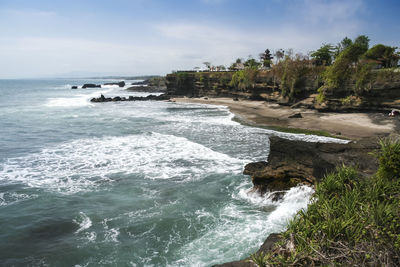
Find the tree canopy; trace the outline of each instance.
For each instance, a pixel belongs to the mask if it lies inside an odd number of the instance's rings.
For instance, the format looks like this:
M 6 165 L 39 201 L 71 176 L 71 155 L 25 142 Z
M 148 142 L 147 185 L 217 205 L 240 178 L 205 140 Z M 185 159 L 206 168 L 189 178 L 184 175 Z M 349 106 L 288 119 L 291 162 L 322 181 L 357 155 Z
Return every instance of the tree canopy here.
M 315 60 L 315 64 L 318 66 L 319 66 L 323 65 L 328 66 L 332 64 L 332 60 L 334 53 L 334 47 L 330 44 L 323 44 L 319 49 L 313 52 L 312 52 L 310 56 Z
M 245 67 L 252 68 L 256 68 L 260 67 L 261 63 L 256 61 L 254 58 L 249 58 L 244 64 Z
M 368 50 L 364 55 L 365 58 L 368 59 L 377 61 L 382 67 L 387 68 L 397 66 L 397 63 L 399 59 L 399 55 L 395 53 L 397 47 L 386 46 L 382 44 L 377 44 Z
M 273 57 L 271 54 L 271 53 L 269 49 L 266 49 L 265 52 L 260 54 L 260 58 L 263 66 L 268 68 L 272 66 L 271 65 Z
M 369 47 L 369 41 L 370 41 L 369 37 L 368 37 L 364 35 L 360 35 L 354 40 L 354 44 L 359 46 L 362 50 L 364 54 L 368 49 Z

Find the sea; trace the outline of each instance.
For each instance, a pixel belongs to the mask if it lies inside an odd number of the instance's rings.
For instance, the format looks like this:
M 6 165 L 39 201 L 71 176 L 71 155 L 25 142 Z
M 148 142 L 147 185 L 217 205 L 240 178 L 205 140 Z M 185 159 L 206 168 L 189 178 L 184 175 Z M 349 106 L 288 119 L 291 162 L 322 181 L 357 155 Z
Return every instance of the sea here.
M 97 88 L 71 90 L 72 85 L 81 86 L 85 83 L 104 84 L 113 80 L 73 79 L 60 79 L 22 80 L 0 80 L 0 266 L 209 266 L 245 258 L 256 251 L 270 233 L 283 231 L 296 212 L 306 207 L 314 190 L 310 187 L 300 186 L 290 189 L 280 201 L 272 202 L 269 192 L 262 197 L 251 191 L 252 186 L 250 177 L 242 174 L 245 165 L 250 162 L 267 160 L 269 152 L 269 137 L 274 134 L 290 139 L 314 142 L 336 142 L 331 138 L 283 133 L 242 125 L 226 107 L 201 104 L 178 103 L 159 101 L 90 103 L 91 98 L 101 96 L 145 96 L 150 93 L 125 91 L 132 81 L 127 81 L 126 87 L 104 86 Z

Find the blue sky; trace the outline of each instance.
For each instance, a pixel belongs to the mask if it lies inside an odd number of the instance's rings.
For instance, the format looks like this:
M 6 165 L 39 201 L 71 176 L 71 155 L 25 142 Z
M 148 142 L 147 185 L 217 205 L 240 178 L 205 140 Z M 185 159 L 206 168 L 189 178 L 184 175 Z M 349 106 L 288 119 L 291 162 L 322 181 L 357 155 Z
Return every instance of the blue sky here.
M 267 48 L 273 50 L 281 48 L 286 49 L 292 48 L 296 52 L 306 53 L 317 48 L 323 43 L 337 43 L 346 36 L 353 38 L 360 34 L 364 34 L 370 37 L 372 45 L 378 43 L 400 47 L 400 0 L 345 0 L 341 1 L 325 0 L 196 0 L 191 1 L 165 0 L 79 0 L 60 1 L 26 0 L 0 0 L 0 78 L 42 77 L 63 74 L 84 74 L 117 75 L 165 74 L 176 69 L 190 69 L 196 66 L 202 66 L 202 62 L 209 61 L 216 65 L 228 65 L 238 57 L 247 58 L 249 54 L 255 57 Z

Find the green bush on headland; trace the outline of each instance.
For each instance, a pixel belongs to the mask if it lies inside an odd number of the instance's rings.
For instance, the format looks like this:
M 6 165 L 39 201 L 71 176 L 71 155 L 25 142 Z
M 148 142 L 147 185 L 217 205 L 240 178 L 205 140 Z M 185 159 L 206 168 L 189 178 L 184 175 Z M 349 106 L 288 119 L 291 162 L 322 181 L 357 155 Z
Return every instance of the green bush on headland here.
M 232 78 L 229 84 L 231 86 L 241 90 L 245 90 L 254 87 L 256 78 L 258 71 L 258 69 L 254 67 L 250 67 L 236 72 L 232 75 Z
M 354 168 L 344 167 L 337 168 L 336 172 L 327 175 L 321 182 L 316 185 L 314 196 L 306 211 L 301 210 L 289 224 L 287 231 L 282 234 L 282 240 L 273 252 L 266 254 L 253 254 L 252 259 L 258 266 L 319 266 L 324 265 L 343 266 L 400 266 L 400 142 L 386 139 L 380 142 L 381 150 L 376 153 L 379 163 L 379 168 L 376 174 L 369 178 L 362 178 Z

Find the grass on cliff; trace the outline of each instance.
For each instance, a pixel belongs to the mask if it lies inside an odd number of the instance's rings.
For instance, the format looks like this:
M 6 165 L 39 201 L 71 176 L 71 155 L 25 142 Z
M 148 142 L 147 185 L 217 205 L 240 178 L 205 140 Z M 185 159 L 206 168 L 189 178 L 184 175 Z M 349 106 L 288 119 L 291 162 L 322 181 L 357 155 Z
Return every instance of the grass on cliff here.
M 379 163 L 379 169 L 375 175 L 367 179 L 361 179 L 356 169 L 345 167 L 337 168 L 336 172 L 327 175 L 316 187 L 314 196 L 306 211 L 300 211 L 293 220 L 289 223 L 288 230 L 282 234 L 282 240 L 273 252 L 265 254 L 255 254 L 251 257 L 253 262 L 260 266 L 319 266 L 323 265 L 358 266 L 400 266 L 400 142 L 386 139 L 380 142 L 381 150 L 376 153 Z

